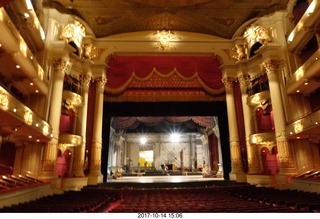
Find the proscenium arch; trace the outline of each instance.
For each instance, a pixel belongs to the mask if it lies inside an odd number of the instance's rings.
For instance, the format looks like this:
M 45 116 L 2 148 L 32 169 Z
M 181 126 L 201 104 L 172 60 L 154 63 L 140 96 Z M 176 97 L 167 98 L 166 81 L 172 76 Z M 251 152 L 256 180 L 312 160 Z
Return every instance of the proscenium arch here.
M 101 171 L 104 176 L 107 176 L 107 164 L 109 140 L 111 118 L 121 116 L 129 117 L 144 116 L 214 116 L 218 117 L 219 128 L 220 132 L 221 150 L 222 155 L 224 179 L 228 180 L 231 169 L 231 163 L 230 156 L 228 123 L 226 102 L 222 101 L 213 101 L 211 102 L 132 102 L 104 103 L 103 118 L 102 148 L 101 167 Z
M 218 117 L 222 158 L 222 163 L 224 179 L 229 179 L 229 174 L 231 171 L 231 164 L 229 142 L 229 134 L 226 101 L 190 102 L 177 102 L 174 101 L 170 102 L 104 102 L 103 123 L 101 163 L 101 172 L 105 177 L 107 174 L 107 166 L 110 126 L 111 117 L 123 116 L 127 117 L 132 116 L 214 116 Z M 176 32 L 182 36 L 179 41 L 173 42 L 175 48 L 169 51 L 160 51 L 155 48 L 156 40 L 149 39 L 145 36 L 152 33 L 145 31 L 111 36 L 100 39 L 95 45 L 99 53 L 96 59 L 96 63 L 102 63 L 107 65 L 107 69 L 106 73 L 108 79 L 108 59 L 114 55 L 121 54 L 127 54 L 136 55 L 142 54 L 159 55 L 200 54 L 211 54 L 221 58 L 221 64 L 229 64 L 234 62 L 229 53 L 234 46 L 232 41 L 213 36 L 188 32 Z

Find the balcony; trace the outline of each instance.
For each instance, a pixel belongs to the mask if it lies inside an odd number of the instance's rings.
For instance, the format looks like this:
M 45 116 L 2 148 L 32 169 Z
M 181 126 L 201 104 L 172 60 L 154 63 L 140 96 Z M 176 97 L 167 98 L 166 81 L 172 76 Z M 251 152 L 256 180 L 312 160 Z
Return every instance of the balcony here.
M 290 94 L 303 93 L 304 95 L 308 95 L 313 91 L 320 87 L 320 79 L 319 81 L 320 75 L 320 49 L 318 49 L 301 67 L 297 69 L 297 70 L 287 81 L 287 93 Z
M 82 144 L 82 136 L 78 135 L 70 134 L 60 134 L 59 137 L 59 144 L 63 144 L 68 147 L 68 146 L 71 147 L 73 146 L 74 147 L 83 145 Z
M 320 13 L 318 13 L 320 9 L 320 2 L 317 0 L 313 0 L 306 11 L 290 34 L 287 40 L 288 44 L 288 50 L 291 51 L 297 51 L 301 50 L 306 43 L 310 40 L 313 35 L 314 27 L 320 19 Z
M 286 127 L 286 135 L 288 139 L 293 139 L 310 138 L 310 136 L 315 135 L 319 135 L 320 131 L 320 110 L 318 110 L 305 116 L 293 122 Z
M 275 132 L 266 132 L 264 133 L 258 133 L 250 135 L 249 140 L 250 144 L 261 145 L 272 145 L 276 144 Z
M 42 142 L 48 142 L 51 138 L 52 133 L 52 129 L 50 125 L 22 103 L 10 94 L 7 90 L 0 86 L 0 134 L 4 137 L 10 136 L 16 138 L 21 139 L 21 141 Z

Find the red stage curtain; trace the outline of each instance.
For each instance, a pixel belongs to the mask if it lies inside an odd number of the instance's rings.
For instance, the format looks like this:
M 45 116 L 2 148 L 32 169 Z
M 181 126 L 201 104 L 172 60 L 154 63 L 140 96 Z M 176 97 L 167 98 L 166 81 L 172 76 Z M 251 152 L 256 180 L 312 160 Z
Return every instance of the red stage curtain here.
M 152 126 L 156 125 L 161 122 L 165 122 L 166 121 L 174 123 L 183 123 L 192 121 L 193 122 L 200 126 L 204 127 L 211 127 L 213 123 L 212 119 L 214 118 L 210 117 L 200 117 L 196 116 L 192 117 L 186 116 L 180 116 L 178 117 L 114 117 L 112 121 L 112 127 L 116 129 L 124 129 L 136 127 L 142 122 L 146 125 Z
M 218 58 L 211 56 L 213 55 L 201 56 L 133 56 L 119 55 L 109 59 L 107 72 L 108 78 L 107 89 L 111 91 L 119 90 L 123 91 L 130 83 L 133 76 L 140 80 L 146 80 L 156 71 L 162 77 L 169 77 L 173 71 L 178 71 L 178 72 L 184 80 L 189 80 L 193 77 L 196 76 L 200 82 L 202 84 L 210 89 L 218 90 L 223 88 L 222 80 L 222 74 L 219 68 L 221 64 Z

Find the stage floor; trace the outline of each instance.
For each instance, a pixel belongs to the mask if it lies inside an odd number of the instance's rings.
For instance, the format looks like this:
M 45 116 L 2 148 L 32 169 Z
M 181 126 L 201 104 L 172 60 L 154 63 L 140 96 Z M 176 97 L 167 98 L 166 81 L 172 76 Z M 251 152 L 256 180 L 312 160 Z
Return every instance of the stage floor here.
M 201 176 L 203 175 L 195 175 L 187 176 L 175 175 L 172 175 L 168 176 L 128 176 L 120 177 L 116 179 L 108 179 L 107 183 L 108 182 L 117 183 L 165 183 L 179 183 L 196 182 L 215 181 L 221 181 L 225 180 L 222 178 L 218 178 L 212 177 L 213 178 L 205 177 Z

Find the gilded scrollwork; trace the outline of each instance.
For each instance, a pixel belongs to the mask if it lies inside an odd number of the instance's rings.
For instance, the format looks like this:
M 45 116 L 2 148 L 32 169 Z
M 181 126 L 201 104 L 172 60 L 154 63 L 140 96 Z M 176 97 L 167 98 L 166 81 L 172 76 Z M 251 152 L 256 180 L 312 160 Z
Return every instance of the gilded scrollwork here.
M 249 87 L 250 83 L 250 77 L 249 75 L 239 74 L 237 77 L 240 85 L 241 87 L 245 86 Z
M 86 43 L 88 44 L 84 44 L 83 47 L 83 57 L 84 59 L 88 59 L 90 60 L 96 57 L 96 55 L 92 53 L 96 50 L 96 47 L 91 43 Z
M 81 74 L 79 78 L 81 83 L 82 84 L 87 87 L 89 86 L 92 79 L 92 76 L 90 75 L 86 75 L 82 74 L 82 76 Z
M 85 35 L 85 28 L 79 21 L 75 20 L 73 21 L 68 23 L 62 28 L 60 36 L 60 39 L 64 40 L 67 43 L 71 42 L 71 41 L 75 43 L 79 49 L 81 46 L 82 40 Z
M 258 42 L 262 44 L 263 45 L 265 45 L 272 40 L 269 30 L 265 27 L 256 25 L 252 25 L 248 27 L 244 34 L 244 36 L 246 39 L 249 45 L 251 46 L 255 43 Z
M 246 55 L 246 50 L 245 45 L 240 45 L 236 44 L 235 47 L 234 47 L 231 49 L 237 53 L 236 55 L 233 55 L 233 59 L 237 60 L 238 61 L 243 60 L 245 59 L 247 54 Z
M 51 60 L 51 65 L 54 71 L 61 72 L 66 72 L 69 67 L 71 67 L 68 65 L 70 65 L 69 61 L 63 58 L 56 58 Z
M 270 60 L 265 61 L 262 63 L 260 65 L 261 70 L 266 72 L 267 73 L 272 73 L 277 72 L 280 67 L 281 61 L 281 60 L 270 59 Z
M 235 79 L 232 77 L 226 77 L 222 78 L 222 81 L 225 87 L 225 88 L 230 89 L 233 87 L 233 83 Z
M 102 88 L 104 88 L 107 82 L 107 78 L 105 77 L 97 77 L 99 78 L 95 78 L 94 80 L 97 85 Z

